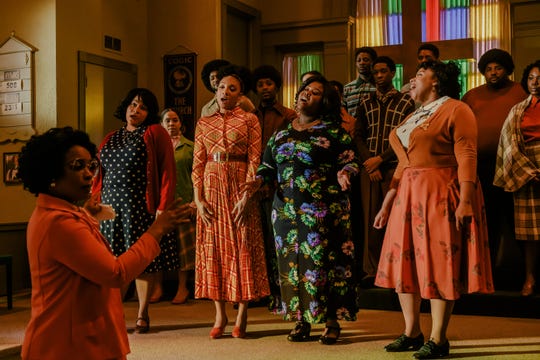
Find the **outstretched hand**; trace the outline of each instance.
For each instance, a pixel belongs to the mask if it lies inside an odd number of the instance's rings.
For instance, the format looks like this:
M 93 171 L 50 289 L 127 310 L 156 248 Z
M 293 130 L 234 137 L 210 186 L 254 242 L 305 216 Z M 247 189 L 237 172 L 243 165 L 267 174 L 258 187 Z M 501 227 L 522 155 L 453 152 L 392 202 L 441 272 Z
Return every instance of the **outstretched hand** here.
M 92 194 L 88 200 L 84 203 L 83 208 L 91 215 L 95 217 L 101 210 L 101 205 L 99 202 L 100 195 L 97 191 L 96 193 Z
M 189 204 L 182 204 L 182 199 L 177 199 L 164 211 L 160 212 L 148 230 L 154 236 L 159 239 L 164 235 L 174 230 L 179 224 L 190 222 L 191 209 Z

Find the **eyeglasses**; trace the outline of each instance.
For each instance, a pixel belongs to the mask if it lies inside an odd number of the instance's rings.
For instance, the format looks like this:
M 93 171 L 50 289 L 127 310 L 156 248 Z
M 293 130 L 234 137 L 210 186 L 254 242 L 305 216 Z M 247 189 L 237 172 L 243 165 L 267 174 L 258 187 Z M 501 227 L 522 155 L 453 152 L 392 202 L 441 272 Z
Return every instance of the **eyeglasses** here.
M 93 159 L 89 161 L 83 160 L 85 159 L 75 159 L 67 164 L 67 165 L 72 171 L 76 171 L 78 172 L 84 170 L 86 167 L 91 173 L 95 174 L 99 168 L 100 164 L 98 160 L 97 159 Z

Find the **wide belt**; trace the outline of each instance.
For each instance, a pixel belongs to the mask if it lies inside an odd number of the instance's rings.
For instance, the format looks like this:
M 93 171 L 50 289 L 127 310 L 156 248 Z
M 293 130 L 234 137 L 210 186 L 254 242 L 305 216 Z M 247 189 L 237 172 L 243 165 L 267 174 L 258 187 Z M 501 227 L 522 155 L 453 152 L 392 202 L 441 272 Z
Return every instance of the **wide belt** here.
M 245 154 L 237 154 L 225 152 L 215 152 L 210 155 L 209 160 L 211 162 L 246 162 L 247 160 L 247 155 Z

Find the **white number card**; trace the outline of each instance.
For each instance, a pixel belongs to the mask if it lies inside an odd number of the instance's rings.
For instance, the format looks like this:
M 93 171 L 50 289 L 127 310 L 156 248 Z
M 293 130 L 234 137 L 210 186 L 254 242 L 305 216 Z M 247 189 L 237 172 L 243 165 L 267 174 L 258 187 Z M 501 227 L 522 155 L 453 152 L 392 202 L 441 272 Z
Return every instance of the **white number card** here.
M 22 80 L 12 80 L 10 81 L 4 81 L 0 82 L 0 92 L 9 92 L 22 91 Z
M 18 114 L 22 114 L 23 112 L 23 108 L 22 103 L 13 103 L 11 104 L 1 104 L 0 107 L 0 115 Z

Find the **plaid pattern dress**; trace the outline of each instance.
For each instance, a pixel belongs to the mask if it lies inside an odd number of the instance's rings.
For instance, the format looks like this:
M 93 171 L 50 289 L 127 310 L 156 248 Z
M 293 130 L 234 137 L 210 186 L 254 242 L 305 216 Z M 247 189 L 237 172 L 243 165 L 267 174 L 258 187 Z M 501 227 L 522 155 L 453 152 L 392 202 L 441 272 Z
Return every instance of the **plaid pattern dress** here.
M 199 216 L 197 219 L 195 297 L 224 301 L 236 302 L 253 300 L 269 295 L 269 288 L 266 268 L 264 246 L 259 211 L 256 202 L 248 203 L 246 224 L 240 226 L 233 221 L 232 210 L 241 197 L 242 191 L 247 185 L 255 180 L 256 171 L 260 161 L 261 143 L 261 130 L 257 116 L 237 108 L 225 114 L 217 112 L 210 116 L 201 118 L 198 122 L 195 133 L 194 157 L 192 178 L 195 191 L 202 191 L 203 196 L 213 212 L 213 220 L 210 226 L 205 226 Z M 246 161 L 212 161 L 212 154 L 220 152 L 246 156 Z
M 494 185 L 501 187 L 506 191 L 514 193 L 514 212 L 516 240 L 529 240 L 540 241 L 540 184 L 533 180 L 540 169 L 540 141 L 534 141 L 525 143 L 520 125 L 524 115 L 532 100 L 532 96 L 529 97 L 512 108 L 502 128 L 498 147 Z

